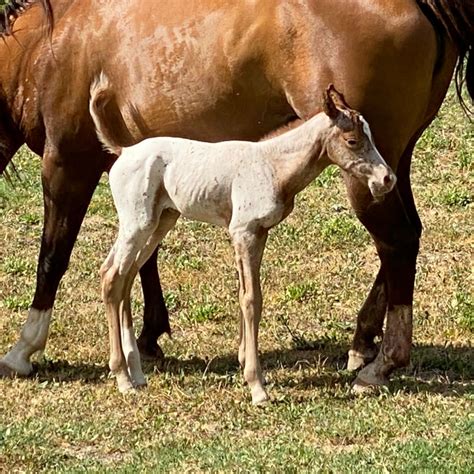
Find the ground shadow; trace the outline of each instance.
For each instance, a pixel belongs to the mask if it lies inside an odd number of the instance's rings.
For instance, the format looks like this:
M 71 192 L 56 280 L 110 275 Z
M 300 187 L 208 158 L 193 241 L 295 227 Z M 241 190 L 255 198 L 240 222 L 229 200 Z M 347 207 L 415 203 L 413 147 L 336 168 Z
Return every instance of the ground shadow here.
M 107 364 L 77 363 L 71 363 L 65 360 L 48 360 L 33 364 L 33 377 L 36 377 L 40 383 L 49 382 L 67 382 L 82 381 L 88 384 L 98 384 L 103 383 L 108 379 L 109 373 L 109 369 Z
M 448 396 L 457 396 L 474 391 L 474 349 L 468 346 L 459 346 L 416 345 L 413 350 L 412 362 L 408 368 L 398 371 L 390 386 L 390 391 L 395 392 L 399 390 L 416 393 L 425 392 L 444 394 Z M 316 340 L 303 343 L 293 348 L 283 348 L 261 353 L 262 369 L 269 371 L 282 368 L 288 370 L 289 377 L 279 384 L 283 386 L 293 385 L 291 373 L 305 367 L 311 368 L 319 366 L 324 369 L 321 374 L 303 376 L 298 383 L 302 389 L 331 385 L 331 379 L 338 383 L 350 383 L 355 375 L 344 370 L 347 359 L 347 344 L 331 340 Z M 143 362 L 144 373 L 150 375 L 165 372 L 170 374 L 185 375 L 200 373 L 205 374 L 232 375 L 239 371 L 236 353 L 231 353 L 208 359 L 193 356 L 187 359 L 168 357 L 161 363 Z M 61 360 L 48 360 L 35 367 L 36 376 L 40 382 L 51 381 L 63 382 L 80 380 L 89 383 L 96 384 L 105 382 L 108 377 L 108 364 L 76 364 Z

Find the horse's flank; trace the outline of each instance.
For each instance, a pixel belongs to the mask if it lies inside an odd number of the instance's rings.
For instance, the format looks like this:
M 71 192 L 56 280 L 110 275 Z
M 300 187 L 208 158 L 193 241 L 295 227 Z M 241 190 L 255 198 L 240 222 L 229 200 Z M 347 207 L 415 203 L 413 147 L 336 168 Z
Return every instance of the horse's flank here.
M 466 32 L 474 31 L 474 2 L 459 0 L 415 0 L 431 22 L 435 30 L 439 30 L 439 52 L 441 57 L 444 50 L 444 34 L 448 35 L 450 39 L 456 46 L 459 56 L 456 67 L 455 74 L 456 91 L 461 104 L 466 112 L 470 111 L 469 105 L 463 100 L 462 92 L 465 85 L 470 96 L 474 98 L 474 60 L 472 56 L 472 40 Z M 53 9 L 50 0 L 12 0 L 4 6 L 3 13 L 0 17 L 0 38 L 13 34 L 13 27 L 16 19 L 33 5 L 40 4 L 44 12 L 47 33 L 51 34 L 54 27 Z

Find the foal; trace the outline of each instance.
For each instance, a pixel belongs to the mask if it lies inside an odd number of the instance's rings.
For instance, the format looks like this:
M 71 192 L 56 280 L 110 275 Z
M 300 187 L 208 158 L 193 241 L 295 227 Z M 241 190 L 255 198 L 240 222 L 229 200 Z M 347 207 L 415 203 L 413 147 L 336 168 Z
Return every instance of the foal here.
M 392 190 L 397 179 L 375 147 L 368 124 L 361 115 L 346 104 L 342 95 L 331 84 L 323 97 L 323 111 L 296 128 L 277 137 L 259 143 L 232 141 L 212 144 L 183 139 L 163 137 L 147 139 L 133 146 L 123 148 L 115 141 L 112 128 L 107 126 L 106 109 L 113 96 L 106 77 L 102 75 L 91 87 L 90 111 L 99 137 L 106 149 L 119 156 L 110 173 L 110 184 L 119 219 L 118 237 L 101 269 L 102 289 L 110 329 L 110 369 L 116 376 L 119 390 L 123 392 L 147 384 L 142 371 L 132 323 L 130 292 L 136 273 L 181 216 L 226 227 L 232 239 L 239 278 L 239 297 L 242 314 L 239 353 L 239 361 L 244 369 L 244 378 L 250 387 L 253 404 L 268 400 L 258 356 L 258 328 L 262 307 L 262 299 L 259 276 L 262 257 L 269 229 L 281 222 L 293 209 L 295 195 L 302 190 L 330 164 L 334 164 L 367 183 L 375 199 Z

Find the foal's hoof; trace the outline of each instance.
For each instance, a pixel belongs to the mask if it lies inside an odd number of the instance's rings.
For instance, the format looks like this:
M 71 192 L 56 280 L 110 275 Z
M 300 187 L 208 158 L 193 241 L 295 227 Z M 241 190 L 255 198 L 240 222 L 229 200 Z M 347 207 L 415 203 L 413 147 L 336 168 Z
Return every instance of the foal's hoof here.
M 270 401 L 270 397 L 268 395 L 265 390 L 255 390 L 252 394 L 252 404 L 255 406 L 263 406 L 267 405 Z
M 118 383 L 118 389 L 121 394 L 128 395 L 132 395 L 136 393 L 137 393 L 137 391 L 133 384 L 129 382 L 128 383 L 120 382 L 122 383 Z
M 152 362 L 161 361 L 161 363 L 164 359 L 164 354 L 162 350 L 156 342 L 152 343 L 146 342 L 139 338 L 137 342 L 138 347 L 142 361 L 148 361 Z

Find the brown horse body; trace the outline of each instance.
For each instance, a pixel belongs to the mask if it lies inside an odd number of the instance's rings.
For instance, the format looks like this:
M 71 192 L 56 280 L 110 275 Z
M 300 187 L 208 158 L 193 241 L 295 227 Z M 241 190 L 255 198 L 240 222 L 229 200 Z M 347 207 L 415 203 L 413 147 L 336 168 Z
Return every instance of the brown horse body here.
M 120 126 L 117 106 L 124 116 L 123 145 L 129 145 L 151 135 L 169 135 L 208 141 L 235 139 L 256 140 L 296 118 L 307 119 L 322 109 L 318 99 L 327 84 L 334 83 L 369 121 L 378 147 L 388 164 L 398 173 L 398 186 L 382 203 L 374 203 L 367 187 L 345 175 L 349 196 L 358 217 L 372 235 L 381 260 L 381 270 L 360 313 L 348 366 L 355 369 L 376 357 L 374 337 L 381 334 L 385 315 L 388 322 L 379 356 L 359 375 L 359 385 L 383 383 L 393 369 L 408 363 L 410 350 L 413 288 L 421 225 L 412 197 L 409 174 L 412 151 L 417 139 L 438 111 L 452 77 L 457 59 L 472 48 L 472 4 L 455 0 L 437 2 L 441 7 L 429 7 L 431 0 L 372 0 L 249 0 L 238 2 L 229 0 L 97 1 L 42 0 L 32 4 L 13 24 L 14 35 L 4 35 L 0 47 L 0 172 L 23 142 L 43 158 L 42 172 L 45 204 L 45 222 L 38 267 L 37 286 L 30 314 L 18 344 L 0 364 L 0 373 L 18 372 L 15 359 L 22 358 L 26 373 L 31 353 L 45 345 L 46 335 L 35 338 L 42 313 L 49 316 L 60 279 L 65 272 L 76 236 L 99 177 L 110 165 L 112 158 L 101 150 L 88 110 L 89 86 L 102 70 L 110 77 L 118 102 L 109 110 L 111 125 Z M 161 293 L 154 255 L 141 271 L 145 302 L 144 328 L 139 340 L 141 351 L 152 355 L 160 352 L 155 339 L 170 326 Z M 468 89 L 474 91 L 472 53 L 468 63 Z M 45 11 L 50 11 L 54 20 L 47 33 Z

